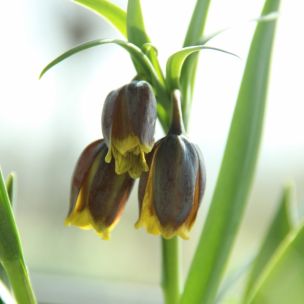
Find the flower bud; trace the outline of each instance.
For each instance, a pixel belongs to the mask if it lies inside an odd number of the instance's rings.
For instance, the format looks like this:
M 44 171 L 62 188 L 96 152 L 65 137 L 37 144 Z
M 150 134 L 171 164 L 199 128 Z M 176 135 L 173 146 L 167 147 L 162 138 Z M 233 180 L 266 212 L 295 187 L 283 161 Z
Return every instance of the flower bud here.
M 74 172 L 72 183 L 70 202 L 70 209 L 67 217 L 65 221 L 65 225 L 74 225 L 84 229 L 95 229 L 98 234 L 104 239 L 109 239 L 109 234 L 119 219 L 133 185 L 134 181 L 128 174 L 116 175 L 113 163 L 107 164 L 104 160 L 107 150 L 107 146 L 103 140 L 99 140 L 92 143 L 84 150 L 79 159 Z
M 188 234 L 194 222 L 205 188 L 205 171 L 201 156 L 198 148 L 187 140 L 184 136 L 170 134 L 155 144 L 153 150 L 149 156 L 148 162 L 150 166 L 149 172 L 143 174 L 140 179 L 138 197 L 139 195 L 140 215 L 135 227 L 145 227 L 149 233 L 156 234 L 160 234 L 167 239 L 177 235 L 185 239 L 188 239 Z
M 131 177 L 136 178 L 140 176 L 143 171 L 148 171 L 148 166 L 145 158 L 145 154 L 151 152 L 154 142 L 154 138 L 155 124 L 157 115 L 156 110 L 156 101 L 150 85 L 144 81 L 134 81 L 112 92 L 107 97 L 104 104 L 102 116 L 102 131 L 107 145 L 109 149 L 105 159 L 110 164 L 113 155 L 115 162 L 115 170 L 117 174 L 121 174 L 128 172 Z

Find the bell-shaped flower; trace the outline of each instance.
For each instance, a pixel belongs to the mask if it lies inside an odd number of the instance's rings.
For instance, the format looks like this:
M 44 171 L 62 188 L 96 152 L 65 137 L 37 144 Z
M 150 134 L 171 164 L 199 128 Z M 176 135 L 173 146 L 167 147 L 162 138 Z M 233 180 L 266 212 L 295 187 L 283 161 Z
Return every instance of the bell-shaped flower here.
M 177 235 L 185 239 L 188 239 L 188 234 L 194 222 L 204 192 L 205 184 L 205 172 L 204 167 L 200 153 L 195 145 L 191 143 L 182 135 L 172 135 L 170 134 L 156 143 L 154 148 L 149 158 L 150 171 L 142 175 L 140 179 L 138 195 L 139 197 L 140 215 L 135 227 L 145 227 L 149 233 L 162 235 L 165 238 L 170 238 Z
M 102 129 L 105 141 L 109 149 L 105 159 L 110 164 L 113 155 L 115 162 L 115 170 L 117 174 L 121 174 L 128 172 L 131 177 L 136 178 L 140 176 L 143 171 L 148 171 L 148 166 L 144 155 L 148 153 L 153 149 L 155 125 L 157 115 L 156 110 L 156 102 L 153 91 L 148 83 L 144 81 L 134 81 L 129 84 L 111 92 L 107 97 L 104 104 L 102 116 Z
M 134 181 L 128 174 L 116 175 L 113 162 L 109 164 L 104 161 L 108 149 L 103 139 L 92 143 L 84 150 L 79 159 L 74 172 L 72 183 L 70 202 L 70 209 L 67 217 L 65 221 L 65 225 L 74 225 L 84 229 L 95 229 L 98 234 L 104 239 L 109 239 L 109 234 L 119 219 L 133 185 Z

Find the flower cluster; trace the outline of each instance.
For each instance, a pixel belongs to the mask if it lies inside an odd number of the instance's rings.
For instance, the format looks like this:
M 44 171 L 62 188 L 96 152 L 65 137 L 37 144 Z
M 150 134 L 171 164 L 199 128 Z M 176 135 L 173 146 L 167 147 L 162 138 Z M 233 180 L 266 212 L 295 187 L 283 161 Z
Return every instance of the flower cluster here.
M 84 229 L 94 229 L 103 239 L 108 239 L 110 232 L 118 221 L 125 205 L 136 178 L 140 178 L 138 193 L 140 212 L 136 227 L 145 227 L 148 232 L 168 238 L 179 235 L 186 240 L 196 217 L 205 186 L 205 171 L 201 155 L 198 148 L 183 135 L 182 123 L 178 100 L 175 95 L 172 95 L 172 121 L 171 128 L 166 136 L 154 144 L 154 133 L 157 116 L 156 107 L 157 103 L 151 87 L 146 81 L 134 81 L 129 84 L 111 92 L 106 98 L 102 114 L 102 130 L 104 139 L 93 142 L 82 153 L 76 166 L 72 181 L 70 208 L 65 224 L 74 225 Z

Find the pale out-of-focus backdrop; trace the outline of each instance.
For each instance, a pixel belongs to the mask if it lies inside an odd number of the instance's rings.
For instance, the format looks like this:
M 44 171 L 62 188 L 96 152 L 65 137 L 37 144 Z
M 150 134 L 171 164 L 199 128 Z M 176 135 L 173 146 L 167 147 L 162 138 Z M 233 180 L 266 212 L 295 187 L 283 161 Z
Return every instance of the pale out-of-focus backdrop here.
M 17 0 L 4 2 L 0 11 L 0 34 L 1 38 L 0 61 L 0 164 L 6 175 L 13 170 L 18 174 L 18 198 L 15 209 L 26 258 L 39 299 L 47 303 L 161 303 L 161 294 L 158 284 L 160 277 L 160 243 L 158 238 L 133 229 L 138 214 L 135 188 L 120 222 L 109 241 L 102 241 L 94 233 L 62 226 L 68 207 L 70 179 L 77 158 L 86 145 L 101 136 L 100 115 L 104 99 L 110 91 L 129 82 L 135 74 L 128 55 L 116 46 L 104 46 L 89 50 L 70 59 L 51 70 L 40 82 L 37 77 L 42 68 L 57 55 L 79 43 L 93 39 L 119 37 L 118 33 L 96 15 L 66 0 Z M 302 32 L 304 25 L 301 14 L 304 7 L 299 1 L 283 1 L 273 55 L 265 128 L 256 177 L 247 210 L 230 264 L 230 269 L 234 270 L 248 261 L 254 254 L 261 236 L 277 204 L 282 185 L 292 179 L 296 187 L 298 200 L 304 202 L 304 122 L 303 118 L 304 106 L 303 73 L 304 67 Z M 200 146 L 205 158 L 208 178 L 206 195 L 190 240 L 183 242 L 183 263 L 186 272 L 200 232 L 215 183 L 233 110 L 254 24 L 246 21 L 259 15 L 262 1 L 250 0 L 213 0 L 207 26 L 207 33 L 211 33 L 228 25 L 235 25 L 233 29 L 215 38 L 209 45 L 223 48 L 238 54 L 242 60 L 220 53 L 205 50 L 201 55 L 189 135 Z M 194 4 L 194 0 L 180 0 L 154 1 L 142 0 L 147 29 L 163 63 L 170 53 L 180 48 Z M 126 8 L 126 0 L 115 2 Z M 163 134 L 158 130 L 156 136 L 157 140 Z

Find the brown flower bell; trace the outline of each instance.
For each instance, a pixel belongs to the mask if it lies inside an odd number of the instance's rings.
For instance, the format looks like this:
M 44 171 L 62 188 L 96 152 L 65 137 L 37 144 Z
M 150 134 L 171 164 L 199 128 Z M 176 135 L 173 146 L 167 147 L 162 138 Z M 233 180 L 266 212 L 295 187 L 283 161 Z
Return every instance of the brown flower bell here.
M 115 170 L 117 174 L 121 174 L 128 172 L 131 177 L 136 178 L 140 176 L 143 171 L 148 171 L 148 166 L 145 158 L 145 154 L 149 153 L 152 149 L 154 142 L 154 138 L 155 124 L 157 115 L 156 110 L 156 101 L 152 90 L 149 84 L 144 81 L 134 81 L 112 92 L 107 97 L 104 104 L 102 116 L 102 129 L 105 141 L 109 149 L 105 159 L 109 163 L 114 156 L 115 162 Z
M 92 143 L 84 150 L 79 159 L 75 169 L 72 181 L 72 185 L 70 201 L 70 209 L 67 217 L 65 221 L 65 225 L 74 225 L 84 229 L 95 229 L 98 234 L 104 239 L 108 239 L 110 232 L 118 221 L 123 210 L 133 185 L 134 181 L 128 174 L 116 175 L 113 163 L 107 164 L 104 159 L 108 150 L 104 140 L 99 140 Z
M 177 235 L 185 239 L 188 239 L 188 233 L 192 226 L 196 217 L 199 206 L 204 193 L 206 176 L 204 167 L 201 155 L 197 146 L 188 141 L 186 137 L 182 135 L 182 126 L 178 101 L 174 98 L 174 103 L 173 122 L 168 135 L 156 143 L 151 153 L 148 157 L 148 163 L 151 169 L 142 175 L 140 179 L 138 197 L 139 195 L 140 215 L 135 227 L 145 227 L 149 233 L 156 234 L 160 234 L 167 239 Z

